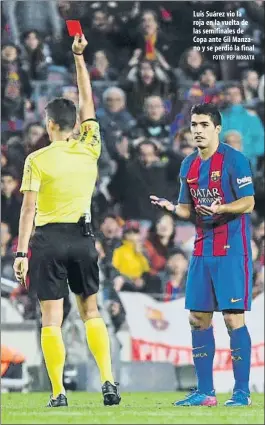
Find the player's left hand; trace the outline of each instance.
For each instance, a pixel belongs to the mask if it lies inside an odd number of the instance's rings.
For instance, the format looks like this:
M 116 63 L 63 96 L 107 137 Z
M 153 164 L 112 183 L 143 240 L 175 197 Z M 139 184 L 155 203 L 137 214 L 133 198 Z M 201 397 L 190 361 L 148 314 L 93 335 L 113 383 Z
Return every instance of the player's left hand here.
M 220 210 L 221 201 L 218 199 L 211 204 L 211 206 L 201 205 L 196 206 L 195 208 L 196 212 L 200 215 L 206 216 L 210 216 L 215 214 L 219 214 L 221 213 Z
M 28 258 L 26 257 L 19 257 L 15 259 L 13 267 L 15 274 L 16 279 L 17 279 L 20 284 L 26 287 L 26 278 L 28 270 Z

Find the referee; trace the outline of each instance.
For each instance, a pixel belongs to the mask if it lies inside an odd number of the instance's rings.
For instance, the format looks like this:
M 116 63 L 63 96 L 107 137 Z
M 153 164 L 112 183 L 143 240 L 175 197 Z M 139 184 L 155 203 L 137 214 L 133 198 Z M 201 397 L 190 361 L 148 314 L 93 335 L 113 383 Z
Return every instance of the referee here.
M 65 350 L 61 330 L 63 315 L 63 299 L 69 293 L 68 284 L 75 295 L 80 314 L 85 326 L 88 345 L 94 356 L 100 372 L 104 405 L 119 404 L 121 399 L 112 375 L 109 337 L 105 324 L 100 316 L 97 306 L 97 294 L 99 287 L 98 257 L 88 220 L 92 196 L 97 176 L 97 162 L 100 155 L 101 145 L 99 125 L 96 120 L 90 79 L 83 56 L 87 41 L 84 36 L 76 35 L 72 47 L 76 67 L 79 96 L 80 120 L 81 124 L 79 140 L 74 140 L 72 136 L 76 121 L 76 108 L 72 101 L 58 97 L 46 105 L 46 128 L 52 144 L 31 154 L 26 158 L 21 190 L 24 194 L 20 217 L 18 246 L 14 266 L 16 278 L 23 285 L 28 271 L 30 279 L 30 291 L 36 291 L 40 302 L 42 317 L 41 344 L 46 365 L 52 387 L 52 394 L 47 407 L 59 407 L 68 405 L 63 384 L 63 373 L 65 358 Z M 27 256 L 34 219 L 36 227 L 31 243 L 32 255 L 29 262 Z

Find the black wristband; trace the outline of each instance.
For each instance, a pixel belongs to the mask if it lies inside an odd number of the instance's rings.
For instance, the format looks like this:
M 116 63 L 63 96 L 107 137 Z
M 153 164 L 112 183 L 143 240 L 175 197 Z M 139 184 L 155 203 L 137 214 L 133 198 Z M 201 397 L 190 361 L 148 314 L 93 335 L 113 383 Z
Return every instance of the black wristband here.
M 24 258 L 28 256 L 28 254 L 24 252 L 16 252 L 15 254 L 15 258 Z
M 83 55 L 83 53 L 77 53 L 72 50 L 73 54 L 76 55 Z

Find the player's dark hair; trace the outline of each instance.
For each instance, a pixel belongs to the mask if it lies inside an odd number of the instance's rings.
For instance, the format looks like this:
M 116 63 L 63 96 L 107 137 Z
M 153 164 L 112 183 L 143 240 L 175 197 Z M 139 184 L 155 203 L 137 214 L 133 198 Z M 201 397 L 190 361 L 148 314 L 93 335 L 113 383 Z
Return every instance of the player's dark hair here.
M 215 127 L 218 125 L 221 125 L 221 114 L 217 107 L 214 104 L 210 103 L 202 103 L 204 104 L 200 104 L 194 105 L 191 109 L 191 115 L 195 114 L 200 115 L 208 115 L 211 119 Z
M 60 97 L 62 98 L 57 98 L 49 102 L 45 108 L 49 119 L 52 119 L 55 123 L 59 125 L 61 131 L 68 130 L 72 130 L 76 123 L 76 108 L 74 103 L 70 100 Z

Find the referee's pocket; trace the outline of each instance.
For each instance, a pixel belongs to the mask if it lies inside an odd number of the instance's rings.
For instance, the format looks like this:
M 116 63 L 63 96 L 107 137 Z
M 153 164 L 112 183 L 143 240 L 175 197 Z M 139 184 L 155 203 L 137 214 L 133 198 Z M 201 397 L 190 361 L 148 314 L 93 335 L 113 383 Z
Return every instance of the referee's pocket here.
M 47 243 L 46 240 L 46 239 L 42 232 L 36 230 L 30 241 L 30 247 L 32 248 L 36 248 L 40 246 L 42 247 Z

